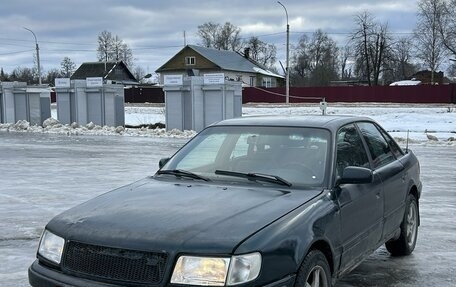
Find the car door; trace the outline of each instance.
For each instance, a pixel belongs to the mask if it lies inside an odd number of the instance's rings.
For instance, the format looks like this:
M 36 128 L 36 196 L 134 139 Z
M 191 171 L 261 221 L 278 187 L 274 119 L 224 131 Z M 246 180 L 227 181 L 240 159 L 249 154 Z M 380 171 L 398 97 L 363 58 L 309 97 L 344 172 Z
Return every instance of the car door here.
M 405 183 L 405 174 L 404 167 L 397 157 L 401 155 L 400 148 L 396 146 L 394 141 L 379 127 L 373 123 L 367 122 L 362 122 L 357 124 L 363 136 L 371 156 L 374 173 L 379 175 L 382 181 L 383 185 L 384 215 L 384 224 L 383 237 L 389 239 L 394 232 L 398 229 L 403 218 L 405 205 L 405 198 L 407 194 L 407 186 Z
M 339 186 L 339 191 L 338 202 L 340 209 L 340 232 L 343 251 L 341 262 L 341 268 L 342 270 L 356 264 L 364 256 L 376 246 L 380 240 L 382 232 L 383 212 L 383 203 L 381 179 L 379 175 L 374 174 L 373 182 L 366 184 L 343 184 Z M 342 176 L 344 168 L 348 166 L 356 166 L 370 168 L 370 162 L 360 134 L 354 124 L 350 124 L 341 128 L 338 132 L 337 137 L 336 168 L 336 177 Z

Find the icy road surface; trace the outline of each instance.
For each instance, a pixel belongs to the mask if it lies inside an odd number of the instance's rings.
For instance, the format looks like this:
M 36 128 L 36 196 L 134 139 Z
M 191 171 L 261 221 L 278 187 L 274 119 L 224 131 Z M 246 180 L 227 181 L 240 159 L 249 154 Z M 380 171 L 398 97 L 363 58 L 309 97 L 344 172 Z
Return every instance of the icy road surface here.
M 54 216 L 62 211 L 105 192 L 152 174 L 158 169 L 158 159 L 173 154 L 187 139 L 151 137 L 91 136 L 69 136 L 35 133 L 13 133 L 1 132 L 0 140 L 0 286 L 28 286 L 27 269 L 34 260 L 39 237 L 46 223 Z M 384 248 L 379 249 L 356 269 L 337 284 L 337 287 L 358 286 L 456 286 L 456 225 L 453 221 L 456 217 L 456 170 L 455 166 L 456 154 L 456 146 L 441 144 L 436 145 L 422 144 L 412 146 L 422 164 L 423 195 L 420 202 L 422 219 L 417 246 L 413 255 L 401 258 L 391 258 Z

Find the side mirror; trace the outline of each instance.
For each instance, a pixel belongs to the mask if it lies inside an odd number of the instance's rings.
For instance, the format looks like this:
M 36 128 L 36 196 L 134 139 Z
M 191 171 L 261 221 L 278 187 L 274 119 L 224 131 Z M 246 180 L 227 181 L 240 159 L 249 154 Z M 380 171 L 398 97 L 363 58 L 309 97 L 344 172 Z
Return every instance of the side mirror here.
M 339 184 L 364 184 L 371 183 L 373 180 L 373 175 L 372 170 L 362 167 L 349 166 L 344 169 L 342 177 L 340 179 Z
M 165 158 L 161 158 L 159 161 L 159 168 L 161 169 L 170 159 L 169 157 Z

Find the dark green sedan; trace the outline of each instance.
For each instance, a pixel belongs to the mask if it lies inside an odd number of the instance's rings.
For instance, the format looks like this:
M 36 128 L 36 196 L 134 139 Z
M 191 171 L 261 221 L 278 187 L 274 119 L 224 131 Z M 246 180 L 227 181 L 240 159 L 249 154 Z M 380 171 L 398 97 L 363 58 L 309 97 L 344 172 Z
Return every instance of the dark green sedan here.
M 422 187 L 418 160 L 410 150 L 402 150 L 389 134 L 371 119 L 362 117 L 334 116 L 272 117 L 264 116 L 226 120 L 207 127 L 171 157 L 162 159 L 157 174 L 102 195 L 62 213 L 48 223 L 41 238 L 36 260 L 29 269 L 29 281 L 32 286 L 296 286 L 330 286 L 383 244 L 392 255 L 408 255 L 414 250 L 419 226 L 419 201 Z

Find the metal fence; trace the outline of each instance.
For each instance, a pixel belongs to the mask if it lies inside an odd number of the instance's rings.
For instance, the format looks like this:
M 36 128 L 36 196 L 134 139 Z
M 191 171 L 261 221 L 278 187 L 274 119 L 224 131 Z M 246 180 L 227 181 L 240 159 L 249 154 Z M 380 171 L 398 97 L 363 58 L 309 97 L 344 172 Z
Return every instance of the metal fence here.
M 456 103 L 456 84 L 434 86 L 428 85 L 406 86 L 378 86 L 370 87 L 364 86 L 330 87 L 294 87 L 290 88 L 290 103 L 296 103 L 315 102 L 323 98 L 328 102 L 377 102 L 406 103 Z M 271 103 L 285 103 L 285 88 L 270 88 L 266 89 L 252 88 L 243 88 L 243 103 L 256 103 L 260 102 Z

